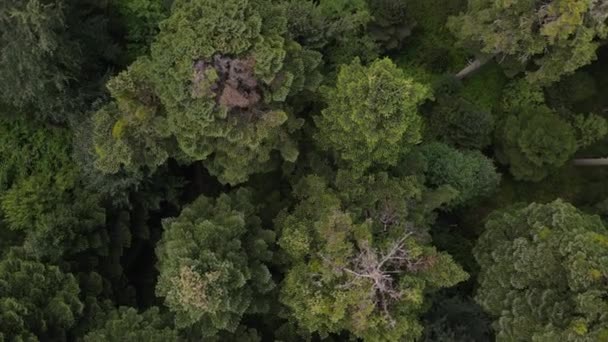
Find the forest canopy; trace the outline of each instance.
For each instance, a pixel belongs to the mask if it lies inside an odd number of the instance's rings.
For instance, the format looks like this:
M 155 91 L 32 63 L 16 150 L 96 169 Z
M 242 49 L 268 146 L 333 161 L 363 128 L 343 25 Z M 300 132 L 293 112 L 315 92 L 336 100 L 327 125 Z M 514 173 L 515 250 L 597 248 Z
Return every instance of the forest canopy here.
M 373 342 L 608 341 L 608 96 L 608 1 L 596 0 L 5 0 L 0 1 L 0 341 L 163 341 L 369 341 Z

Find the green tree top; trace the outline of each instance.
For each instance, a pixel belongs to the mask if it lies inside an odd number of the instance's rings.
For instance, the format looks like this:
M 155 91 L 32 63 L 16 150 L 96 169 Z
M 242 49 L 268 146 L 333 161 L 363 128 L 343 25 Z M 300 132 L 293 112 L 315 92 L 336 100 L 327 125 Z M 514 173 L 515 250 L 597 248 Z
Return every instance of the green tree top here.
M 156 307 L 149 309 L 142 313 L 138 313 L 136 309 L 128 307 L 121 307 L 110 312 L 101 326 L 87 333 L 84 338 L 84 342 L 119 342 L 123 341 L 144 342 L 175 342 L 179 341 L 178 336 L 176 331 L 171 329 L 166 323 Z
M 488 219 L 485 230 L 474 249 L 475 257 L 481 267 L 479 278 L 480 285 L 476 299 L 488 312 L 496 317 L 495 325 L 498 341 L 524 340 L 529 341 L 600 341 L 608 338 L 608 320 L 605 313 L 608 308 L 606 285 L 608 270 L 608 233 L 598 216 L 585 215 L 569 204 L 559 200 L 547 204 L 532 204 L 526 207 L 514 208 L 494 213 Z
M 187 1 L 178 0 L 173 3 L 171 16 L 161 23 L 159 33 L 151 47 L 151 54 L 140 58 L 126 71 L 108 84 L 114 101 L 95 114 L 97 143 L 95 149 L 102 170 L 115 174 L 122 166 L 127 169 L 145 167 L 153 169 L 171 157 L 184 161 L 204 160 L 205 166 L 224 183 L 235 184 L 245 182 L 250 174 L 272 169 L 271 151 L 279 151 L 283 159 L 290 161 L 297 159 L 298 151 L 290 134 L 302 125 L 301 121 L 288 113 L 284 105 L 286 98 L 307 90 L 315 90 L 322 79 L 317 69 L 321 61 L 320 53 L 305 48 L 288 38 L 284 6 L 268 0 Z
M 345 162 L 354 170 L 362 173 L 373 165 L 394 166 L 399 158 L 415 144 L 420 143 L 422 120 L 418 113 L 418 106 L 430 96 L 429 88 L 408 77 L 389 59 L 375 60 L 370 66 L 363 66 L 358 59 L 348 65 L 342 66 L 339 73 L 336 87 L 326 89 L 327 108 L 315 119 L 319 131 L 316 137 L 322 148 L 334 152 L 338 158 Z
M 65 274 L 57 267 L 44 264 L 34 260 L 26 255 L 25 251 L 21 249 L 12 249 L 0 261 L 0 340 L 12 341 L 65 340 L 68 329 L 73 326 L 83 310 L 83 306 L 78 297 L 80 291 L 76 279 L 70 274 Z
M 562 75 L 571 73 L 595 59 L 595 53 L 599 45 L 598 38 L 605 38 L 608 31 L 606 24 L 608 9 L 601 2 L 584 0 L 515 0 L 511 1 L 469 0 L 468 12 L 450 19 L 449 26 L 461 42 L 489 55 L 497 55 L 508 65 L 514 66 L 517 71 L 527 70 L 527 76 L 530 81 L 544 83 L 557 81 Z
M 222 330 L 233 332 L 239 325 L 241 318 L 245 313 L 262 312 L 267 310 L 263 295 L 275 286 L 266 264 L 273 255 L 269 249 L 274 240 L 274 232 L 261 228 L 261 222 L 255 213 L 256 209 L 251 203 L 251 195 L 248 190 L 241 189 L 229 195 L 223 194 L 217 200 L 202 196 L 183 210 L 179 217 L 165 220 L 164 224 L 165 230 L 162 238 L 157 247 L 158 265 L 160 275 L 157 287 L 157 294 L 165 298 L 165 303 L 176 315 L 176 325 L 181 328 L 196 325 L 203 335 L 210 336 Z
M 291 265 L 281 286 L 281 301 L 288 306 L 297 324 L 310 332 L 318 332 L 323 336 L 345 330 L 367 341 L 393 341 L 418 338 L 423 330 L 417 318 L 423 311 L 424 296 L 428 291 L 451 286 L 465 279 L 467 275 L 447 254 L 438 252 L 427 243 L 422 220 L 415 214 L 420 210 L 415 203 L 422 207 L 420 189 L 413 178 L 393 179 L 382 173 L 363 180 L 341 179 L 337 189 L 329 188 L 325 181 L 316 176 L 306 177 L 296 186 L 295 193 L 299 201 L 293 211 L 285 211 L 275 221 L 281 232 L 280 245 L 288 255 Z

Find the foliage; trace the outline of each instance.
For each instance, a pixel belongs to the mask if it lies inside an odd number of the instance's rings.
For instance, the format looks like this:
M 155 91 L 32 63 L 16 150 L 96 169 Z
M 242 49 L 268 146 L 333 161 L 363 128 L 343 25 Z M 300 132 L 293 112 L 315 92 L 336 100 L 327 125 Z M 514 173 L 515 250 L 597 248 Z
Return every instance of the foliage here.
M 75 278 L 70 274 L 63 273 L 58 267 L 41 263 L 32 259 L 21 249 L 11 249 L 0 261 L 0 340 L 18 341 L 59 340 L 65 340 L 68 333 L 68 329 L 74 325 L 82 311 L 83 305 L 78 298 L 79 288 Z
M 176 315 L 176 324 L 178 328 L 196 325 L 203 335 L 211 336 L 221 330 L 232 332 L 237 328 L 242 316 L 246 313 L 263 312 L 268 309 L 263 296 L 275 286 L 266 264 L 272 257 L 270 247 L 274 239 L 274 232 L 262 228 L 255 206 L 251 204 L 251 193 L 244 189 L 240 189 L 230 195 L 224 194 L 216 199 L 201 196 L 195 202 L 183 209 L 179 217 L 165 220 L 163 224 L 165 228 L 163 236 L 157 247 L 158 265 L 160 276 L 157 287 L 157 294 L 165 298 L 165 303 Z
M 368 5 L 373 19 L 368 28 L 370 36 L 385 50 L 394 50 L 402 47 L 405 39 L 410 36 L 415 25 L 415 23 L 408 15 L 407 1 L 403 0 L 368 0 Z
M 70 151 L 71 145 L 69 133 L 62 129 L 41 127 L 21 119 L 15 121 L 1 120 L 0 125 L 0 157 L 3 161 L 0 171 L 0 213 L 10 229 L 24 232 L 26 239 L 26 246 L 31 253 L 56 258 L 65 253 L 76 253 L 90 248 L 104 250 L 108 241 L 106 233 L 101 229 L 105 221 L 105 214 L 96 195 L 84 188 L 80 180 L 77 167 L 71 160 Z
M 539 340 L 584 341 L 601 340 L 605 337 L 608 328 L 604 313 L 607 305 L 605 281 L 606 267 L 606 244 L 608 237 L 606 230 L 599 217 L 582 213 L 571 205 L 560 200 L 545 204 L 531 204 L 527 207 L 513 208 L 496 212 L 488 219 L 485 230 L 474 249 L 475 256 L 481 267 L 480 284 L 476 299 L 488 312 L 498 318 L 495 322 L 498 341 L 519 340 Z
M 272 169 L 271 151 L 279 151 L 284 159 L 293 162 L 299 153 L 289 135 L 301 126 L 302 122 L 285 111 L 280 104 L 288 98 L 304 90 L 314 90 L 321 80 L 316 68 L 321 62 L 321 55 L 285 38 L 288 30 L 283 7 L 268 1 L 233 0 L 218 2 L 206 0 L 197 2 L 175 1 L 170 18 L 162 22 L 160 32 L 152 46 L 150 56 L 141 57 L 129 69 L 109 85 L 115 102 L 96 114 L 95 122 L 100 122 L 95 132 L 104 146 L 99 146 L 100 163 L 106 164 L 106 156 L 112 156 L 107 172 L 116 172 L 122 165 L 128 168 L 145 166 L 155 168 L 169 157 L 187 161 L 204 160 L 206 167 L 224 183 L 242 183 L 253 173 Z M 131 156 L 144 156 L 144 161 L 135 161 Z M 167 147 L 175 144 L 180 148 L 176 151 Z
M 281 231 L 280 245 L 291 259 L 291 265 L 281 286 L 281 301 L 290 308 L 291 313 L 299 325 L 311 332 L 317 331 L 324 336 L 329 333 L 347 330 L 360 338 L 370 341 L 391 341 L 417 338 L 423 330 L 417 317 L 422 312 L 424 295 L 427 291 L 452 285 L 466 279 L 466 273 L 446 254 L 440 253 L 425 243 L 423 227 L 416 226 L 415 215 L 409 216 L 407 205 L 402 196 L 416 196 L 414 190 L 417 186 L 413 179 L 392 179 L 381 173 L 377 178 L 370 176 L 367 184 L 354 188 L 352 193 L 347 186 L 333 190 L 320 177 L 310 176 L 303 179 L 296 187 L 295 194 L 300 201 L 292 211 L 283 213 L 276 219 Z M 344 185 L 354 185 L 358 181 L 349 180 Z
M 159 309 L 154 307 L 140 314 L 135 309 L 127 307 L 121 307 L 110 313 L 101 327 L 89 332 L 84 338 L 84 342 L 117 342 L 127 340 L 137 342 L 165 342 L 179 341 L 177 332 L 169 328 L 160 316 Z
M 468 203 L 470 200 L 491 195 L 498 185 L 500 181 L 500 175 L 498 174 L 492 161 L 477 151 L 460 151 L 440 143 L 430 143 L 419 148 L 427 164 L 427 169 L 425 173 L 426 179 L 429 184 L 433 186 L 449 185 L 459 192 L 457 197 L 453 200 L 452 205 L 460 205 Z
M 510 89 L 504 101 L 504 108 L 509 111 L 497 132 L 497 156 L 501 162 L 509 164 L 511 173 L 518 179 L 533 181 L 538 181 L 543 179 L 552 171 L 560 167 L 574 154 L 578 147 L 576 133 L 572 125 L 563 119 L 559 115 L 544 104 L 544 98 L 542 91 L 534 89 L 528 92 L 528 86 L 522 83 L 523 87 Z
M 327 106 L 315 120 L 318 129 L 317 140 L 322 148 L 333 152 L 350 167 L 360 173 L 374 165 L 393 166 L 402 155 L 410 150 L 411 146 L 420 142 L 422 121 L 417 108 L 430 94 L 428 88 L 407 77 L 388 59 L 374 61 L 369 67 L 362 66 L 358 60 L 341 68 L 335 88 L 325 89 Z
M 79 61 L 76 45 L 67 38 L 64 13 L 61 1 L 21 0 L 5 0 L 0 5 L 0 102 L 21 109 L 31 109 L 40 110 L 41 116 L 57 119 L 64 106 L 64 96 L 68 82 L 77 70 Z
M 526 70 L 528 80 L 540 83 L 549 83 L 558 81 L 561 75 L 572 73 L 582 66 L 588 64 L 596 58 L 595 52 L 598 47 L 597 39 L 604 39 L 608 33 L 608 29 L 605 23 L 608 16 L 608 9 L 601 2 L 582 0 L 564 0 L 542 1 L 538 0 L 490 1 L 469 0 L 468 12 L 449 19 L 448 25 L 461 42 L 484 54 L 496 55 L 508 65 L 512 65 L 516 71 Z
M 168 16 L 167 0 L 120 0 L 115 2 L 118 11 L 121 15 L 127 32 L 127 44 L 128 54 L 134 57 L 145 54 L 157 33 L 159 23 Z
M 463 298 L 455 296 L 448 296 L 444 294 L 434 297 L 434 305 L 425 316 L 425 322 L 424 341 L 429 342 L 479 342 L 492 340 L 492 336 L 491 321 L 482 310 L 480 306 L 475 303 L 472 298 Z
M 445 143 L 459 147 L 471 149 L 482 149 L 491 144 L 492 136 L 495 126 L 495 119 L 490 109 L 484 109 L 462 97 L 462 87 L 451 78 L 447 80 L 441 80 L 435 88 L 436 99 L 431 108 L 425 116 L 426 122 L 425 128 L 426 130 L 425 135 L 428 140 L 438 140 Z

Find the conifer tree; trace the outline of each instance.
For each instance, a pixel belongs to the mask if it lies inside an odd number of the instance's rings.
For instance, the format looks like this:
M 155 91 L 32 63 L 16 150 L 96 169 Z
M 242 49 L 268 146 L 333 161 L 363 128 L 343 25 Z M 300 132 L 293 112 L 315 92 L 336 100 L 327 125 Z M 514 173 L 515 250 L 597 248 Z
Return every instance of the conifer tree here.
M 400 157 L 410 150 L 411 146 L 420 142 L 421 136 L 422 120 L 418 113 L 418 106 L 431 94 L 427 87 L 406 76 L 390 59 L 375 60 L 370 66 L 363 66 L 359 60 L 341 67 L 335 88 L 326 89 L 326 98 L 327 106 L 315 120 L 319 130 L 316 137 L 321 148 L 331 151 L 349 167 L 362 173 L 373 165 L 380 165 L 385 167 L 394 166 Z
M 24 250 L 19 248 L 13 248 L 0 261 L 0 341 L 32 341 L 65 340 L 68 335 L 68 330 L 73 326 L 83 310 L 83 305 L 78 297 L 80 291 L 76 279 L 70 274 L 63 273 L 58 267 L 41 263 L 28 256 Z
M 367 341 L 382 341 L 413 340 L 420 336 L 422 329 L 417 317 L 423 312 L 424 295 L 429 291 L 454 285 L 468 276 L 447 254 L 439 252 L 428 245 L 424 228 L 426 206 L 422 204 L 420 189 L 413 178 L 393 179 L 384 173 L 357 180 L 342 173 L 337 181 L 340 186 L 336 189 L 330 188 L 324 180 L 316 176 L 305 177 L 296 187 L 295 193 L 299 202 L 293 210 L 284 212 L 275 220 L 281 232 L 279 243 L 288 255 L 291 265 L 281 285 L 281 300 L 289 309 L 298 325 L 310 332 L 317 332 L 323 336 L 345 330 Z
M 511 1 L 469 0 L 467 12 L 451 18 L 448 24 L 454 34 L 458 37 L 462 44 L 488 56 L 495 56 L 513 72 L 526 71 L 528 80 L 544 84 L 558 81 L 562 75 L 571 73 L 595 60 L 600 39 L 606 38 L 608 31 L 606 24 L 608 9 L 602 1 L 576 0 L 517 0 Z
M 273 151 L 278 151 L 284 160 L 295 161 L 299 151 L 290 135 L 302 125 L 302 121 L 289 113 L 284 103 L 287 98 L 306 90 L 314 90 L 321 80 L 320 73 L 316 70 L 321 61 L 321 55 L 287 38 L 287 24 L 284 13 L 285 7 L 268 0 L 259 1 L 231 0 L 218 2 L 210 0 L 196 1 L 176 0 L 173 5 L 170 17 L 162 22 L 160 32 L 152 46 L 150 55 L 141 57 L 127 70 L 109 84 L 114 101 L 95 114 L 97 142 L 94 147 L 103 171 L 114 173 L 121 168 L 155 168 L 171 157 L 187 162 L 203 160 L 207 169 L 224 183 L 235 184 L 245 182 L 250 174 L 271 169 L 273 165 Z
M 531 204 L 526 207 L 515 207 L 494 213 L 488 218 L 485 230 L 474 249 L 475 257 L 481 267 L 477 300 L 496 319 L 494 324 L 498 341 L 526 340 L 531 341 L 600 341 L 608 338 L 608 322 L 605 313 L 608 308 L 606 288 L 608 234 L 599 217 L 584 214 L 571 205 L 560 200 L 545 204 Z
M 274 240 L 274 232 L 262 228 L 260 220 L 256 215 L 256 208 L 251 202 L 251 195 L 248 190 L 240 189 L 228 195 L 223 193 L 217 200 L 201 196 L 195 202 L 183 209 L 179 217 L 164 221 L 165 232 L 157 247 L 158 267 L 160 274 L 157 287 L 157 294 L 165 299 L 165 304 L 176 314 L 176 327 L 181 328 L 193 326 L 204 336 L 210 337 L 222 330 L 233 332 L 237 329 L 243 315 L 247 313 L 259 313 L 268 310 L 265 294 L 274 288 L 274 282 L 266 265 L 272 257 L 270 247 Z

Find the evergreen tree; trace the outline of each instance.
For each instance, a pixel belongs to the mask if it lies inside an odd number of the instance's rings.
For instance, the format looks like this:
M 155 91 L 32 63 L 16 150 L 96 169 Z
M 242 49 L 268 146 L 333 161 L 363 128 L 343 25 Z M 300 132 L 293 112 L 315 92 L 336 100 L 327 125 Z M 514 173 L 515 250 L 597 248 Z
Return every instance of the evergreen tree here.
M 531 204 L 526 207 L 516 207 L 494 213 L 488 218 L 485 230 L 474 249 L 475 257 L 481 267 L 477 300 L 489 313 L 497 318 L 495 325 L 498 341 L 524 340 L 529 341 L 601 341 L 608 337 L 608 322 L 605 313 L 608 308 L 606 297 L 606 281 L 608 253 L 606 249 L 608 234 L 599 217 L 584 214 L 571 205 L 559 200 L 546 204 Z
M 431 143 L 421 147 L 420 152 L 428 165 L 425 172 L 426 180 L 432 186 L 437 186 L 448 185 L 460 192 L 451 204 L 456 205 L 464 204 L 473 199 L 489 196 L 497 187 L 500 181 L 500 175 L 497 173 L 493 162 L 478 151 L 460 151 L 440 143 Z
M 562 75 L 572 73 L 596 58 L 596 51 L 599 45 L 598 40 L 606 38 L 608 31 L 606 24 L 608 9 L 601 1 L 577 0 L 515 0 L 511 1 L 469 0 L 467 12 L 450 19 L 448 23 L 453 33 L 458 37 L 462 44 L 490 56 L 496 56 L 513 72 L 526 71 L 528 80 L 540 83 L 549 83 L 559 80 Z
M 335 88 L 326 89 L 327 108 L 323 110 L 321 115 L 314 119 L 319 130 L 316 138 L 321 148 L 334 152 L 336 156 L 354 170 L 362 173 L 373 165 L 394 166 L 400 157 L 410 150 L 411 146 L 420 142 L 421 136 L 422 120 L 418 113 L 417 107 L 430 95 L 427 87 L 404 75 L 403 71 L 395 66 L 390 59 L 382 59 L 374 62 L 368 67 L 361 65 L 359 60 L 341 67 Z
M 425 239 L 423 210 L 420 189 L 413 178 L 393 179 L 382 173 L 359 181 L 343 174 L 338 179 L 339 188 L 333 189 L 317 176 L 306 177 L 296 186 L 295 193 L 299 202 L 293 210 L 284 212 L 275 220 L 281 232 L 279 243 L 288 255 L 291 265 L 281 285 L 281 301 L 287 306 L 298 325 L 312 333 L 316 332 L 323 336 L 345 330 L 367 341 L 394 341 L 404 339 L 412 340 L 420 336 L 422 329 L 417 317 L 423 312 L 424 295 L 429 291 L 454 285 L 468 276 L 447 254 L 436 251 Z M 419 202 L 420 207 L 410 204 Z
M 160 274 L 157 287 L 157 294 L 165 298 L 165 303 L 176 315 L 176 324 L 178 328 L 193 326 L 204 336 L 210 337 L 222 330 L 235 332 L 244 314 L 265 312 L 269 308 L 265 296 L 275 286 L 266 264 L 273 257 L 270 247 L 274 240 L 274 232 L 262 228 L 260 220 L 256 215 L 256 207 L 251 204 L 251 195 L 248 190 L 240 189 L 230 195 L 222 194 L 217 200 L 201 196 L 195 202 L 183 209 L 179 217 L 164 221 L 165 232 L 157 247 L 158 267 Z
M 63 273 L 58 267 L 41 263 L 28 256 L 23 249 L 16 248 L 11 250 L 0 261 L 0 340 L 5 341 L 57 341 L 66 340 L 69 330 L 75 323 L 82 311 L 83 305 L 78 297 L 80 291 L 75 278 L 70 274 Z
M 0 2 L 0 103 L 27 111 L 34 110 L 42 117 L 57 119 L 62 118 L 67 84 L 71 78 L 75 76 L 80 61 L 77 46 L 69 40 L 66 31 L 64 7 L 62 0 L 8 0 Z
M 144 342 L 175 342 L 179 341 L 177 332 L 168 327 L 161 316 L 157 307 L 154 307 L 140 314 L 133 308 L 125 307 L 121 307 L 108 314 L 102 326 L 88 333 L 84 338 L 84 342 L 119 342 L 123 341 Z
M 95 135 L 99 138 L 94 147 L 104 171 L 114 173 L 122 167 L 133 168 L 147 167 L 154 169 L 170 157 L 186 162 L 204 160 L 205 166 L 224 183 L 235 184 L 245 182 L 250 174 L 271 169 L 273 165 L 272 151 L 279 151 L 284 160 L 295 161 L 299 152 L 289 135 L 302 125 L 302 121 L 288 112 L 283 104 L 287 98 L 306 90 L 315 90 L 321 79 L 317 67 L 321 61 L 320 53 L 307 49 L 287 38 L 287 24 L 283 6 L 268 0 L 260 1 L 232 0 L 219 2 L 208 0 L 194 2 L 179 0 L 173 4 L 171 16 L 162 23 L 160 32 L 152 46 L 150 56 L 141 57 L 127 70 L 109 84 L 114 101 L 98 112 L 95 118 Z
M 97 249 L 101 254 L 107 247 L 108 237 L 103 228 L 105 221 L 105 210 L 100 205 L 100 198 L 94 193 L 86 189 L 81 181 L 78 168 L 71 159 L 71 144 L 69 131 L 61 128 L 52 128 L 30 123 L 23 119 L 11 120 L 2 119 L 0 123 L 0 158 L 3 162 L 0 166 L 0 212 L 9 229 L 22 232 L 26 238 L 26 247 L 31 253 L 56 259 L 65 253 L 74 254 L 90 248 Z

